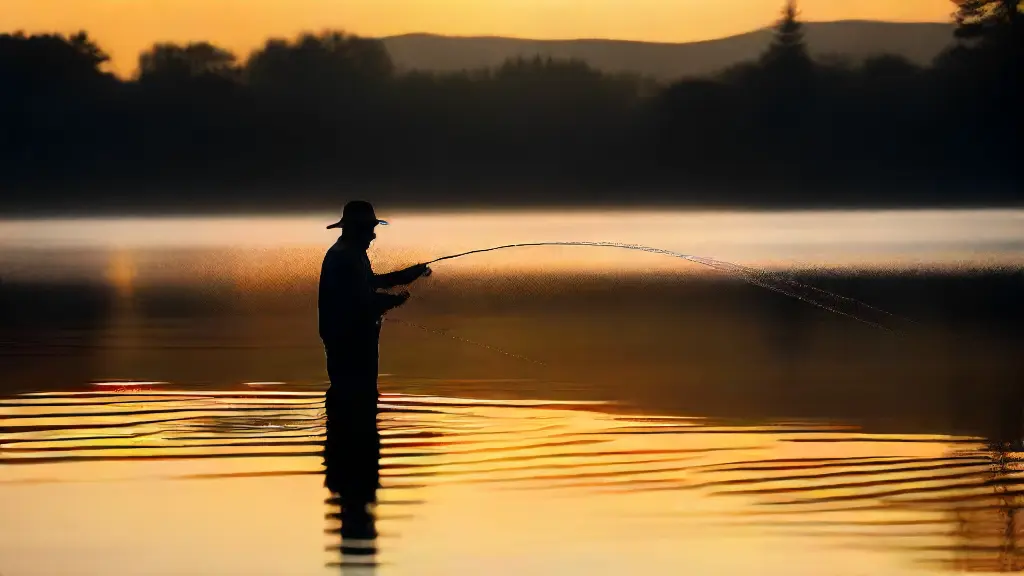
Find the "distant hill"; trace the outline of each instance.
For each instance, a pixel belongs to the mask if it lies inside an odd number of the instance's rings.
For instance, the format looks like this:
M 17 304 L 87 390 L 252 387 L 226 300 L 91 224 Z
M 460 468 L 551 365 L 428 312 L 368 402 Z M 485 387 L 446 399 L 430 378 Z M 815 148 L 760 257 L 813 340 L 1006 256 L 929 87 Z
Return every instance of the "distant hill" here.
M 397 66 L 404 70 L 452 71 L 493 67 L 512 57 L 537 55 L 585 60 L 595 67 L 608 72 L 633 72 L 661 79 L 671 79 L 712 74 L 737 63 L 756 58 L 770 43 L 772 36 L 770 28 L 716 40 L 688 43 L 655 43 L 611 40 L 536 40 L 495 37 L 456 37 L 416 34 L 387 37 L 383 40 Z M 814 56 L 839 55 L 856 60 L 883 53 L 901 55 L 918 64 L 926 65 L 953 41 L 953 25 L 941 23 L 895 23 L 864 21 L 806 23 L 806 38 Z

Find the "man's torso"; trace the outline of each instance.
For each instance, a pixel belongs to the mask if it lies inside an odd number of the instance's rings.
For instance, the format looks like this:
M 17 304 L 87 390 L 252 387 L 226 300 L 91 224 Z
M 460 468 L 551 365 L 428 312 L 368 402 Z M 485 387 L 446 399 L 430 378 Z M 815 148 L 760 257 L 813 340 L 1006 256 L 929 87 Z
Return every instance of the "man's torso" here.
M 379 318 L 366 306 L 373 301 L 364 292 L 372 292 L 371 282 L 373 271 L 365 251 L 349 247 L 339 240 L 327 252 L 323 261 L 319 283 L 318 308 L 319 332 L 323 342 L 347 343 L 372 338 L 374 348 L 379 330 Z

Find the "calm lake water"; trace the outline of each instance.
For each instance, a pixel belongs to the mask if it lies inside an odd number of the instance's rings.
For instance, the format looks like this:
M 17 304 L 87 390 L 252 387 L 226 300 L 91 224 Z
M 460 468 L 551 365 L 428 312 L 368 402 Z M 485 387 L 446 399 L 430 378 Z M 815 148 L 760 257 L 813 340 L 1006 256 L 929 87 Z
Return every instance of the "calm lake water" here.
M 1024 211 L 729 213 L 385 213 L 393 225 L 381 229 L 371 256 L 378 272 L 465 250 L 516 242 L 603 241 L 643 244 L 771 271 L 742 277 L 676 258 L 610 248 L 548 247 L 511 249 L 441 263 L 413 288 L 414 300 L 387 318 L 381 344 L 381 458 L 341 463 L 323 459 L 325 367 L 316 329 L 316 281 L 323 252 L 335 237 L 322 227 L 337 216 L 0 221 L 0 511 L 0 574 L 7 576 L 186 574 L 495 574 L 894 575 L 1024 571 L 1022 408 L 1021 322 L 1024 318 Z M 325 483 L 325 477 L 372 478 L 381 475 L 372 515 L 355 520 Z

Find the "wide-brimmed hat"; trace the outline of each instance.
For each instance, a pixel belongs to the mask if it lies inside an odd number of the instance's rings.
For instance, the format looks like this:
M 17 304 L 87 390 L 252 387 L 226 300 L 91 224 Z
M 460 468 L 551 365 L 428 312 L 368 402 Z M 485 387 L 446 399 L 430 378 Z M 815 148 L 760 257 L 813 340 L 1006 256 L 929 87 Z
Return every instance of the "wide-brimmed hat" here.
M 359 225 L 372 227 L 378 225 L 388 225 L 386 221 L 378 219 L 375 214 L 373 207 L 369 202 L 363 201 L 351 201 L 344 206 L 342 218 L 337 222 L 328 226 L 327 229 L 341 228 L 345 226 Z

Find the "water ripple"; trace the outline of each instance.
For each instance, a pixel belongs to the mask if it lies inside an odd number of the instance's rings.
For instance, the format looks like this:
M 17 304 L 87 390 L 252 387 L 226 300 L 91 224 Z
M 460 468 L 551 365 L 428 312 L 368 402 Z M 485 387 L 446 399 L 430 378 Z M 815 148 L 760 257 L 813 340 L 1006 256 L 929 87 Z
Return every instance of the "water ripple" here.
M 925 564 L 962 567 L 1016 566 L 1019 562 L 1017 517 L 1024 506 L 1024 454 L 971 437 L 868 434 L 854 426 L 817 422 L 740 424 L 695 417 L 615 414 L 601 411 L 601 403 L 489 400 L 388 394 L 381 398 L 379 482 L 389 498 L 381 499 L 374 520 L 392 528 L 415 517 L 424 487 L 451 485 L 485 485 L 504 490 L 583 490 L 598 498 L 634 498 L 646 494 L 695 493 L 708 500 L 729 499 L 733 507 L 708 521 L 708 526 L 731 522 L 749 529 L 760 526 L 803 538 L 841 537 L 852 546 L 899 548 Z M 0 484 L 79 482 L 83 464 L 119 465 L 110 472 L 121 477 L 152 478 L 154 472 L 124 464 L 167 461 L 212 462 L 215 467 L 167 469 L 155 477 L 185 482 L 228 481 L 323 474 L 324 411 L 322 390 L 278 390 L 269 382 L 258 389 L 227 391 L 156 389 L 25 394 L 0 400 Z M 326 497 L 326 520 L 344 522 L 338 497 Z M 658 521 L 674 522 L 686 513 L 667 510 Z M 350 537 L 344 546 L 331 548 L 347 558 Z M 342 531 L 335 525 L 325 531 L 333 537 Z

